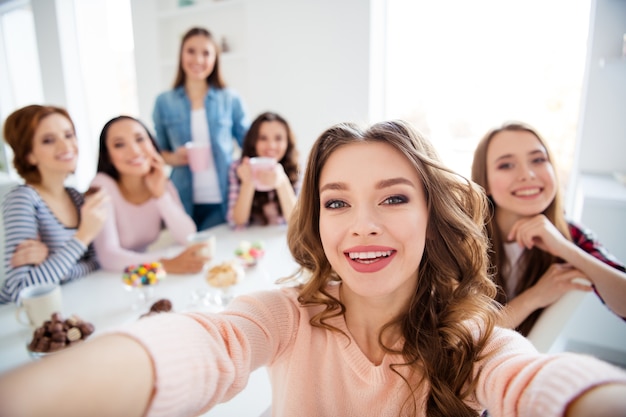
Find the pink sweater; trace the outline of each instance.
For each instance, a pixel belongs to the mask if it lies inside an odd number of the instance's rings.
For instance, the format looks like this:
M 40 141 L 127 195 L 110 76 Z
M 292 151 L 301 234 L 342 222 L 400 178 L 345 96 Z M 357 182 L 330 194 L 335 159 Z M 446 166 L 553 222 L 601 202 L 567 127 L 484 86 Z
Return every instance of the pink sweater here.
M 166 255 L 164 251 L 146 253 L 147 247 L 158 239 L 163 223 L 172 234 L 177 243 L 185 246 L 187 236 L 197 231 L 192 219 L 186 214 L 174 185 L 168 180 L 166 192 L 159 199 L 153 198 L 140 205 L 136 205 L 129 202 L 123 197 L 115 180 L 103 173 L 98 173 L 92 182 L 91 186 L 99 186 L 107 192 L 110 198 L 111 209 L 101 231 L 94 241 L 94 246 L 99 263 L 103 269 L 121 272 L 127 266 L 140 263 L 156 261 Z
M 239 297 L 223 314 L 188 313 L 184 314 L 168 313 L 146 318 L 130 324 L 119 331 L 133 337 L 145 346 L 153 358 L 156 376 L 155 394 L 148 412 L 148 416 L 192 416 L 205 412 L 217 403 L 228 401 L 244 388 L 251 371 L 262 366 L 268 366 L 272 385 L 272 416 L 323 416 L 360 417 L 364 416 L 397 417 L 407 394 L 405 383 L 389 369 L 388 364 L 401 362 L 400 358 L 388 355 L 380 366 L 375 366 L 362 354 L 355 342 L 338 333 L 311 327 L 308 319 L 321 308 L 303 308 L 298 304 L 296 289 L 285 289 Z M 525 416 L 560 417 L 569 401 L 591 386 L 614 381 L 626 382 L 626 372 L 591 357 L 572 354 L 540 355 L 525 338 L 512 331 L 497 328 L 487 350 L 498 352 L 477 365 L 482 369 L 476 393 L 475 409 L 487 408 L 493 416 Z M 331 323 L 347 332 L 343 317 L 336 317 Z M 417 394 L 418 404 L 426 391 L 425 385 Z M 330 289 L 336 294 L 337 286 Z M 424 415 L 423 406 L 419 415 Z

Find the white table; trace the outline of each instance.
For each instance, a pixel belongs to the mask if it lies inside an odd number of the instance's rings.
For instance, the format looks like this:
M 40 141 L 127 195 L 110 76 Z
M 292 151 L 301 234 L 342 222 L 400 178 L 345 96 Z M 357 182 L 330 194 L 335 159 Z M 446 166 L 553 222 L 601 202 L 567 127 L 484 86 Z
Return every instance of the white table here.
M 131 309 L 134 295 L 123 287 L 120 273 L 98 271 L 82 279 L 62 286 L 64 318 L 74 314 L 94 324 L 97 333 L 114 327 L 120 324 L 138 319 L 140 315 L 146 312 L 150 304 L 143 310 L 135 310 Z M 242 230 L 233 230 L 224 225 L 210 229 L 216 234 L 217 240 L 216 256 L 209 266 L 235 258 L 234 251 L 242 240 L 253 242 L 259 240 L 265 243 L 265 255 L 256 266 L 246 269 L 246 277 L 236 286 L 235 293 L 245 293 L 279 287 L 275 283 L 276 279 L 290 275 L 296 271 L 297 267 L 288 249 L 286 239 L 286 226 L 253 227 Z M 0 306 L 0 373 L 31 360 L 26 351 L 26 345 L 32 337 L 32 330 L 18 323 L 15 317 L 15 304 Z M 260 369 L 252 373 L 247 388 L 230 402 L 218 405 L 204 416 L 258 416 L 271 405 L 271 389 L 266 370 Z M 198 291 L 206 291 L 210 289 L 202 274 L 188 275 L 176 275 L 170 274 L 154 288 L 154 299 L 166 298 L 172 301 L 174 311 L 179 312 L 192 310 L 209 311 L 213 308 L 194 301 L 192 294 Z M 172 248 L 173 252 L 181 248 Z

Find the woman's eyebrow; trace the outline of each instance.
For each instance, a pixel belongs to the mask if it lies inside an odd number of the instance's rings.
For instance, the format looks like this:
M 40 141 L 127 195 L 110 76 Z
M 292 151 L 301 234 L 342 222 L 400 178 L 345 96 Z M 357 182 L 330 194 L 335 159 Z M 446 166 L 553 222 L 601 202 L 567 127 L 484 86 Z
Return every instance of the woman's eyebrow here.
M 320 189 L 319 191 L 320 193 L 326 190 L 344 190 L 348 189 L 348 185 L 342 182 L 332 182 L 330 183 L 324 184 Z
M 402 177 L 397 177 L 395 178 L 387 179 L 379 181 L 376 185 L 376 189 L 381 189 L 389 187 L 400 184 L 408 185 L 414 188 L 415 188 L 415 184 L 413 182 L 406 178 Z
M 396 178 L 392 178 L 379 181 L 375 186 L 376 189 L 382 189 L 393 186 L 399 184 L 404 184 L 415 188 L 415 184 L 411 181 L 403 177 L 398 177 Z M 340 182 L 332 182 L 323 185 L 319 191 L 320 193 L 327 190 L 334 190 L 343 191 L 349 188 L 346 183 Z

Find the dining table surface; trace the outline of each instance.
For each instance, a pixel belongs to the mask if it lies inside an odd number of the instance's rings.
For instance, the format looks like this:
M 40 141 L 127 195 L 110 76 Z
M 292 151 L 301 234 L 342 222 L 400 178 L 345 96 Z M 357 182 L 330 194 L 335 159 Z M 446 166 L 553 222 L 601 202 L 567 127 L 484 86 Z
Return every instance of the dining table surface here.
M 201 273 L 182 275 L 169 274 L 153 287 L 152 298 L 141 304 L 136 293 L 123 285 L 121 272 L 96 271 L 81 279 L 62 285 L 63 319 L 74 315 L 94 325 L 95 331 L 91 338 L 116 327 L 139 319 L 142 314 L 147 313 L 152 303 L 159 299 L 171 300 L 173 312 L 200 311 L 218 312 L 220 308 L 206 301 L 216 290 L 210 287 L 205 278 L 207 268 L 228 261 L 238 261 L 234 251 L 243 243 L 251 244 L 259 242 L 263 245 L 265 253 L 255 266 L 246 267 L 244 277 L 232 288 L 235 295 L 281 287 L 275 280 L 293 275 L 299 270 L 288 248 L 286 236 L 287 229 L 286 225 L 264 226 L 253 226 L 241 229 L 234 229 L 225 224 L 209 229 L 216 237 L 216 247 L 215 256 Z M 33 360 L 26 349 L 33 335 L 33 328 L 20 323 L 16 318 L 16 304 L 0 305 L 0 374 Z M 216 406 L 202 416 L 258 416 L 266 413 L 271 404 L 271 389 L 266 369 L 261 368 L 252 372 L 248 383 L 242 392 L 230 401 Z M 172 255 L 181 250 L 181 246 L 174 244 L 166 248 Z

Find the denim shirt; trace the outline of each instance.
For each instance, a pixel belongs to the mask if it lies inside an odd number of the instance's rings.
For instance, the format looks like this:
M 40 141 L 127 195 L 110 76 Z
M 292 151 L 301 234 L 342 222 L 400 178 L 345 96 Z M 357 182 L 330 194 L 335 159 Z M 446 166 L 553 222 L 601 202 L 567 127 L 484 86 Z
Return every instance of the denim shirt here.
M 244 137 L 249 127 L 249 123 L 243 103 L 237 93 L 229 89 L 220 89 L 211 87 L 205 98 L 204 105 L 209 126 L 210 140 L 222 198 L 222 210 L 225 219 L 228 203 L 228 172 L 232 159 L 234 148 L 233 138 L 242 146 Z M 174 89 L 162 93 L 157 97 L 153 113 L 153 119 L 157 142 L 161 150 L 173 152 L 179 147 L 192 140 L 191 133 L 191 103 L 186 94 L 183 85 Z M 192 174 L 188 165 L 172 167 L 171 178 L 178 191 L 185 210 L 189 215 L 193 217 L 193 191 Z

